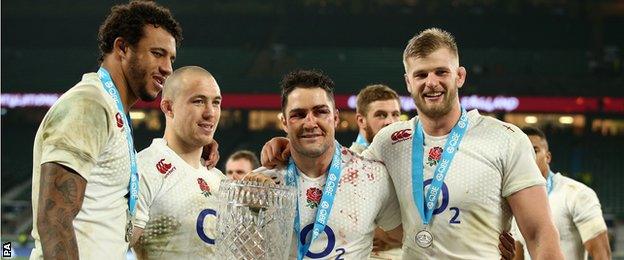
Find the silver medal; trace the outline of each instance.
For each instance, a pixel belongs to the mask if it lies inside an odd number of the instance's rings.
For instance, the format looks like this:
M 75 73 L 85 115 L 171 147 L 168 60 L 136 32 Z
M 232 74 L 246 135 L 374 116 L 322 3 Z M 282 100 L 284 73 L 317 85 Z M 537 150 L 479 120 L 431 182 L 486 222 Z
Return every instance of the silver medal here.
M 427 230 L 422 230 L 418 232 L 415 237 L 415 241 L 418 246 L 422 248 L 427 248 L 431 246 L 433 242 L 433 235 Z
M 132 232 L 133 228 L 132 221 L 129 221 L 127 224 L 126 229 L 125 240 L 126 242 L 130 242 L 132 237 Z

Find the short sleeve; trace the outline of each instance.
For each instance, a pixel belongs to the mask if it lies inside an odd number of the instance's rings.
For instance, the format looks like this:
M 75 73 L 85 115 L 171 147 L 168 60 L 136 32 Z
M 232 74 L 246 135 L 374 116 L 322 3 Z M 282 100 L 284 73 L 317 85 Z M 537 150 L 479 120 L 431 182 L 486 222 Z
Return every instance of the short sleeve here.
M 587 242 L 601 233 L 607 230 L 606 224 L 603 218 L 600 203 L 596 194 L 594 191 L 587 187 L 583 187 L 578 192 L 569 194 L 574 194 L 574 198 L 570 201 L 572 202 L 571 209 L 573 221 L 575 224 L 581 236 L 583 243 Z
M 388 127 L 384 127 L 386 128 L 382 128 L 374 138 L 370 145 L 364 150 L 360 153 L 364 158 L 377 161 L 384 161 L 382 156 L 383 146 L 383 136 L 387 135 Z
M 109 140 L 109 124 L 108 113 L 104 104 L 90 93 L 84 93 L 87 91 L 76 91 L 63 99 L 50 109 L 41 127 L 42 149 L 41 164 L 49 162 L 57 163 L 72 169 L 82 176 L 88 183 L 91 170 L 95 165 L 97 158 L 101 153 Z
M 149 219 L 149 215 L 150 209 L 159 191 L 163 184 L 163 179 L 162 174 L 155 172 L 156 170 L 155 163 L 151 160 L 148 151 L 150 150 L 144 150 L 138 154 L 137 158 L 139 175 L 140 179 L 139 186 L 139 198 L 137 204 L 137 209 L 135 217 L 134 226 L 144 229 Z
M 375 222 L 379 227 L 385 231 L 389 231 L 394 229 L 400 225 L 402 221 L 400 208 L 397 196 L 395 190 L 394 185 L 392 181 L 386 173 L 383 174 L 387 177 L 386 186 L 387 193 L 388 195 L 386 200 L 384 201 L 383 206 L 378 214 Z M 382 166 L 383 171 L 386 171 L 385 167 Z
M 541 174 L 539 169 L 535 161 L 535 153 L 527 136 L 521 133 L 513 136 L 506 154 L 503 158 L 502 195 L 503 197 L 507 197 L 521 190 L 532 186 L 545 185 L 545 180 Z

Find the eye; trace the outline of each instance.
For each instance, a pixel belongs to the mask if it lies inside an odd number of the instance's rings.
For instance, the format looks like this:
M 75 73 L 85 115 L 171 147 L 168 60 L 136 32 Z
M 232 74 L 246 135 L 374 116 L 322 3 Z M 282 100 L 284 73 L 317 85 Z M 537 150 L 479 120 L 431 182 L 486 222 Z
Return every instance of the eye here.
M 165 55 L 161 52 L 157 51 L 153 51 L 151 52 L 155 57 L 160 58 L 164 56 Z
M 447 70 L 437 70 L 436 73 L 436 75 L 441 76 L 443 76 L 449 73 Z
M 216 106 L 220 106 L 221 105 L 221 101 L 219 100 L 215 100 L 211 103 Z
M 204 103 L 206 102 L 202 99 L 195 99 L 197 100 L 193 100 L 193 104 L 200 105 L 206 104 Z

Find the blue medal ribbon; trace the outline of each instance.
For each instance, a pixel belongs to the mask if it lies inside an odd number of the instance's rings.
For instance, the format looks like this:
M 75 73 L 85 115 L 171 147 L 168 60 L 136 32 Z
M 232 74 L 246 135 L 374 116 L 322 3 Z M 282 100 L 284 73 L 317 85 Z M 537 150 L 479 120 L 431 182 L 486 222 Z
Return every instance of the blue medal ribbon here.
M 115 103 L 124 123 L 124 131 L 125 131 L 130 159 L 130 163 L 131 173 L 128 187 L 129 191 L 128 205 L 128 209 L 131 216 L 134 216 L 136 209 L 136 203 L 138 199 L 139 183 L 138 170 L 136 156 L 136 151 L 134 147 L 131 129 L 130 126 L 130 122 L 126 115 L 120 96 L 108 71 L 102 67 L 100 67 L 97 73 L 103 84 L 104 89 L 111 97 Z
M 553 189 L 553 179 L 554 173 L 551 171 L 550 170 L 547 179 L 547 193 L 549 196 Z
M 435 209 L 442 185 L 452 161 L 468 126 L 468 120 L 466 110 L 462 108 L 460 119 L 453 128 L 447 139 L 444 147 L 442 156 L 435 169 L 433 179 L 429 187 L 426 197 L 424 197 L 424 166 L 423 162 L 424 150 L 424 132 L 419 119 L 415 126 L 417 132 L 413 135 L 412 142 L 412 195 L 421 217 L 424 225 L 427 226 L 431 220 L 433 212 Z M 426 198 L 426 205 L 424 200 Z
M 294 228 L 298 243 L 297 251 L 298 253 L 297 259 L 300 260 L 304 258 L 313 242 L 324 230 L 329 218 L 333 205 L 341 173 L 341 146 L 336 140 L 335 145 L 335 150 L 331 162 L 321 200 L 317 209 L 311 238 L 309 242 L 305 243 L 301 243 L 300 235 L 301 231 L 298 195 L 297 198 L 296 215 L 294 224 Z M 290 186 L 298 187 L 298 181 L 299 173 L 292 157 L 290 157 L 285 178 L 286 184 Z
M 355 142 L 356 143 L 364 147 L 365 148 L 366 148 L 370 145 L 369 144 L 365 138 L 360 134 L 358 134 L 358 135 Z

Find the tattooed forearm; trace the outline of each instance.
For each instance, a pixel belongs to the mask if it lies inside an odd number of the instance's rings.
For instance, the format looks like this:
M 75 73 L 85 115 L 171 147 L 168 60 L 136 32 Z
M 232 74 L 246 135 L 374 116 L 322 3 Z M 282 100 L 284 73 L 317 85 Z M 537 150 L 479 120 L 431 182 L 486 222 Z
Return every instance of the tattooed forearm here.
M 79 175 L 72 170 L 54 163 L 46 163 L 41 166 L 41 172 L 39 196 L 39 200 L 37 214 L 37 226 L 41 241 L 44 258 L 57 259 L 78 259 L 78 251 L 76 238 L 73 225 L 73 221 L 80 210 L 84 196 L 84 192 L 86 185 L 86 181 Z

